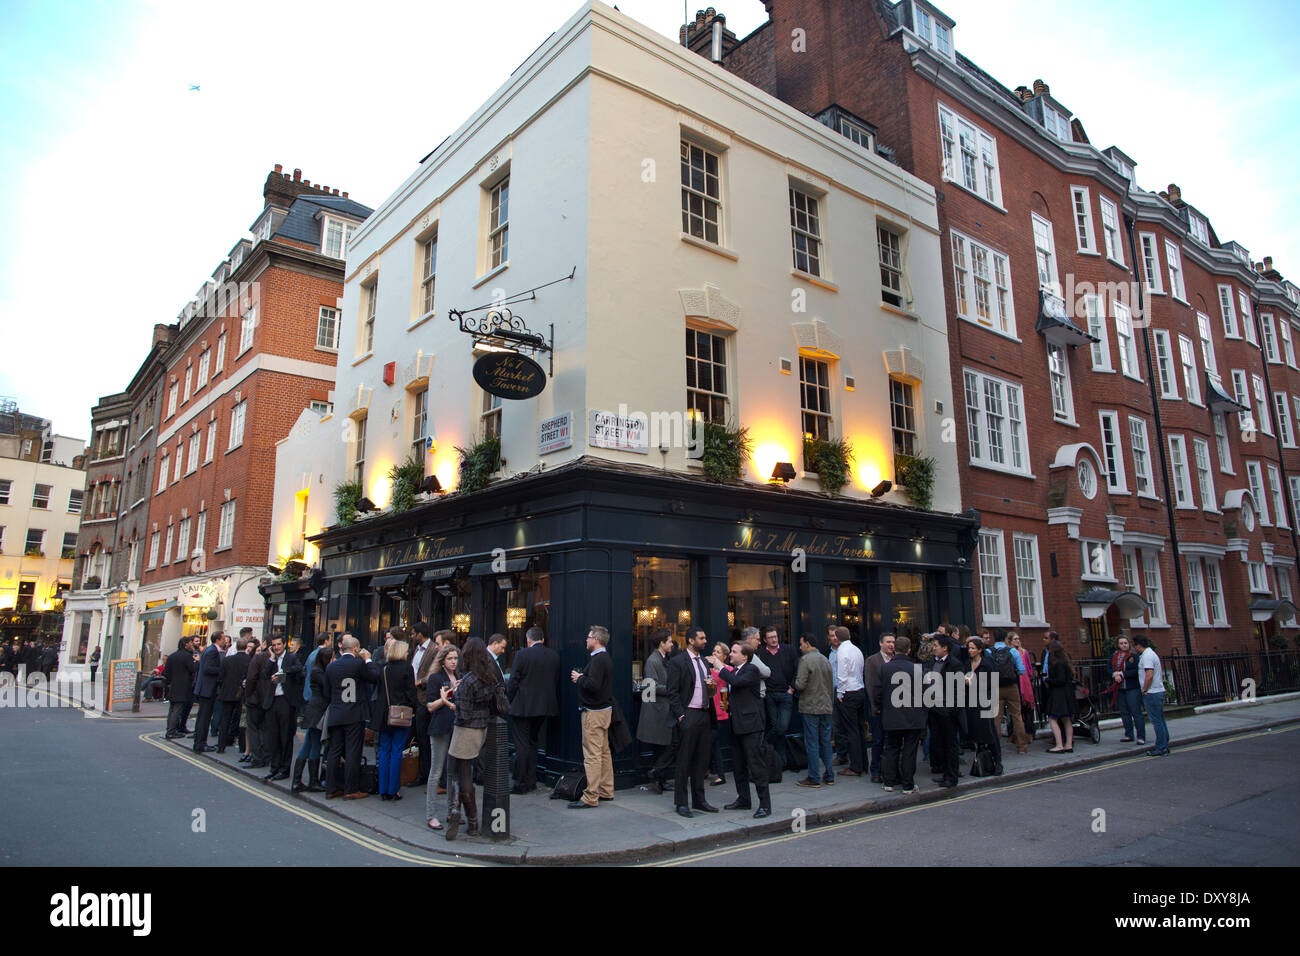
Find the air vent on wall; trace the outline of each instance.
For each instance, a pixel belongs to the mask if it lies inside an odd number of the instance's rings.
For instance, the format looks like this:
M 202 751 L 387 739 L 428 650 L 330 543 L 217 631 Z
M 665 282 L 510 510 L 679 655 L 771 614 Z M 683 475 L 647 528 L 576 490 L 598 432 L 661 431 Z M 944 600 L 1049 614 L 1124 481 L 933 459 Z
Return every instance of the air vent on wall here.
M 844 381 L 846 390 L 851 391 L 855 391 L 855 378 L 852 376 L 845 376 Z
M 782 357 L 779 360 L 779 365 L 781 374 L 792 374 L 792 359 Z

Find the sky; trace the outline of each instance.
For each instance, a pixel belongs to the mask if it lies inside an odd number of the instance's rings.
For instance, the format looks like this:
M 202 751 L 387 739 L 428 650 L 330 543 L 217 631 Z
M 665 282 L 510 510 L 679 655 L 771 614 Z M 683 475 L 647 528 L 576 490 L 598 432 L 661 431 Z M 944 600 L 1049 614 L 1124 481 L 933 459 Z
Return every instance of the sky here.
M 549 36 L 579 8 L 578 0 L 483 0 L 443 2 L 120 2 L 1 0 L 0 5 L 0 181 L 9 185 L 9 213 L 0 219 L 0 396 L 15 398 L 24 411 L 51 419 L 57 433 L 88 438 L 90 410 L 100 396 L 124 390 L 146 353 L 154 323 L 170 323 L 260 214 L 262 183 L 276 162 L 375 208 Z M 1231 5 L 1190 0 L 1040 0 L 1032 9 L 999 0 L 943 0 L 938 7 L 954 19 L 956 48 L 1010 88 L 1041 78 L 1082 123 L 1095 147 L 1117 146 L 1137 160 L 1137 183 L 1150 191 L 1178 182 L 1184 198 L 1207 215 L 1221 240 L 1234 239 L 1300 281 L 1300 194 L 1292 186 L 1291 160 L 1300 153 L 1300 71 L 1292 58 L 1300 8 L 1293 0 L 1242 0 Z M 617 0 L 620 11 L 675 40 L 686 9 L 680 0 Z M 742 38 L 766 19 L 761 0 L 712 0 Z

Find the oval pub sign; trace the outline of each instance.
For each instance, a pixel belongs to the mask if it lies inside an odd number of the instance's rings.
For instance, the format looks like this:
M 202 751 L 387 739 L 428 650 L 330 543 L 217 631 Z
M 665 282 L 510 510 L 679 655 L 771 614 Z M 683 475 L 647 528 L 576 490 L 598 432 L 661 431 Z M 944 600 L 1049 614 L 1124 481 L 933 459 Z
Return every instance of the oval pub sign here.
M 521 400 L 534 397 L 544 391 L 547 376 L 541 366 L 526 356 L 512 352 L 491 352 L 480 357 L 473 366 L 473 376 L 477 384 L 489 393 L 510 400 Z

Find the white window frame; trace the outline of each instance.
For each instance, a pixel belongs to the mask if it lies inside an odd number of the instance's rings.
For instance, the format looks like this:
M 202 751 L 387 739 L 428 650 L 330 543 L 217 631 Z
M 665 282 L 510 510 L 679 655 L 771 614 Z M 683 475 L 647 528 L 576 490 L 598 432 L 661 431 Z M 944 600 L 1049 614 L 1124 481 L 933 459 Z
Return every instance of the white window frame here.
M 233 542 L 233 530 L 236 508 L 236 500 L 231 500 L 223 503 L 221 507 L 219 526 L 219 536 L 216 551 L 221 551 L 231 547 Z
M 1162 577 L 1158 551 L 1140 551 L 1144 586 L 1143 595 L 1148 605 L 1147 617 L 1149 626 L 1163 625 L 1167 623 L 1165 612 Z
M 1235 307 L 1233 303 L 1233 291 L 1231 285 L 1217 285 L 1225 338 L 1230 339 L 1241 339 L 1237 321 Z
M 1263 340 L 1263 349 L 1268 362 L 1274 364 L 1281 364 L 1282 362 L 1277 345 L 1276 327 L 1273 313 L 1260 313 L 1261 329 Z
M 1161 398 L 1167 400 L 1178 400 L 1180 396 L 1177 385 L 1178 377 L 1172 366 L 1173 359 L 1171 334 L 1168 330 L 1156 329 L 1153 333 L 1157 366 L 1157 382 Z
M 207 520 L 207 509 L 198 512 L 195 529 L 194 544 L 191 555 L 195 552 L 203 553 L 205 549 L 206 526 Z
M 211 463 L 214 459 L 216 439 L 217 439 L 217 421 L 214 419 L 208 422 L 204 464 Z
M 1207 603 L 1207 610 L 1212 626 L 1223 627 L 1228 624 L 1225 610 L 1220 562 L 1216 559 L 1206 557 L 1204 561 L 1205 579 Z
M 1217 382 L 1221 381 L 1217 366 L 1217 359 L 1212 337 L 1212 332 L 1208 315 L 1198 311 L 1196 315 L 1198 331 L 1201 347 L 1202 361 L 1206 372 Z
M 1129 429 L 1130 447 L 1133 452 L 1135 476 L 1135 489 L 1138 496 L 1156 498 L 1152 469 L 1151 450 L 1146 421 L 1138 416 L 1129 416 Z
M 1135 332 L 1133 328 L 1131 311 L 1126 304 L 1117 301 L 1112 301 L 1118 348 L 1120 352 L 1120 361 L 1121 371 L 1125 376 L 1140 382 L 1142 381 L 1137 349 Z
M 1249 590 L 1251 594 L 1263 594 L 1272 596 L 1268 581 L 1267 568 L 1264 562 L 1254 561 L 1247 561 Z
M 1071 188 L 1072 212 L 1078 246 L 1078 251 L 1082 253 L 1097 254 L 1096 235 L 1093 225 L 1089 188 L 1076 186 Z
M 1052 223 L 1035 213 L 1031 213 L 1031 224 L 1035 247 L 1035 257 L 1039 286 L 1055 295 L 1060 295 L 1059 266 L 1056 255 Z
M 1211 468 L 1208 442 L 1202 438 L 1194 436 L 1192 441 L 1194 465 L 1197 476 L 1197 481 L 1201 497 L 1202 510 L 1213 513 L 1218 513 L 1217 501 L 1213 479 L 1213 473 Z
M 1182 377 L 1187 400 L 1191 403 L 1202 407 L 1199 380 L 1199 374 L 1196 364 L 1195 348 L 1189 336 L 1179 334 L 1179 342 Z
M 1103 195 L 1100 199 L 1102 230 L 1106 257 L 1122 266 L 1126 265 L 1121 235 L 1119 227 L 1119 215 L 1117 205 Z
M 427 442 L 429 413 L 429 390 L 427 386 L 411 391 L 412 406 L 411 454 L 415 460 L 425 463 L 428 456 L 426 446 Z
M 1245 462 L 1248 481 L 1248 485 L 1260 525 L 1271 526 L 1268 499 L 1265 492 L 1262 465 L 1258 460 L 1249 460 Z
M 191 526 L 191 519 L 187 518 L 183 518 L 178 524 L 175 558 L 175 562 L 182 562 L 187 560 L 189 556 L 189 546 Z
M 1157 236 L 1153 233 L 1140 233 L 1139 238 L 1139 251 L 1142 258 L 1143 277 L 1149 294 L 1164 295 L 1162 275 L 1160 266 Z
M 255 303 L 243 315 L 241 320 L 240 337 L 236 357 L 240 356 L 252 347 L 257 321 L 257 311 L 258 307 Z
M 1238 308 L 1245 340 L 1254 346 L 1259 347 L 1254 325 L 1254 319 L 1248 295 L 1244 290 L 1238 290 Z
M 178 403 L 179 382 L 172 382 L 169 389 L 168 400 L 168 408 L 167 417 L 169 418 L 175 415 Z
M 1027 432 L 1024 416 L 1023 391 L 1019 384 L 967 368 L 962 370 L 967 419 L 969 460 L 972 465 L 1031 477 Z M 1001 461 L 992 454 L 995 448 L 1000 451 Z M 989 421 L 992 415 L 996 420 L 992 426 Z M 997 410 L 989 408 L 991 402 Z
M 186 367 L 185 378 L 185 384 L 183 392 L 182 404 L 189 401 L 192 393 L 193 377 L 193 365 Z
M 1099 581 L 1113 583 L 1118 583 L 1114 571 L 1112 548 L 1112 543 L 1106 539 L 1098 539 L 1080 538 L 1082 561 L 1081 579 L 1085 581 Z M 1097 557 L 1104 557 L 1104 567 L 1101 571 L 1095 570 L 1096 561 Z
M 1283 391 L 1273 392 L 1275 409 L 1277 414 L 1279 433 L 1278 437 L 1282 447 L 1296 448 L 1290 413 L 1291 402 L 1287 393 Z
M 1232 464 L 1231 449 L 1226 422 L 1226 414 L 1222 412 L 1216 412 L 1211 415 L 1215 436 L 1217 456 L 1220 472 L 1224 474 L 1235 475 L 1235 471 Z
M 1138 569 L 1139 556 L 1136 549 L 1121 549 L 1122 575 L 1123 587 L 1127 590 L 1140 595 L 1143 593 Z M 1145 626 L 1145 614 L 1129 619 L 1130 626 Z
M 195 391 L 197 391 L 205 386 L 209 378 L 211 363 L 211 357 L 210 350 L 205 348 L 200 355 L 195 386 Z
M 231 411 L 231 420 L 227 453 L 241 446 L 243 440 L 248 400 L 246 399 L 234 405 Z
M 420 314 L 422 318 L 433 314 L 435 306 L 438 243 L 438 231 L 436 230 L 421 241 L 421 275 L 420 298 L 421 305 Z
M 1282 315 L 1278 323 L 1278 331 L 1286 366 L 1287 365 L 1295 370 L 1297 366 L 1291 323 L 1289 317 Z
M 196 431 L 190 435 L 188 443 L 185 474 L 188 475 L 193 473 L 199 468 L 199 456 L 201 437 L 200 433 Z
M 1111 362 L 1109 338 L 1103 299 L 1098 295 L 1089 294 L 1082 297 L 1089 333 L 1097 340 L 1090 345 L 1093 372 L 1114 372 Z
M 183 447 L 182 442 L 178 441 L 175 452 L 172 482 L 175 483 L 181 479 L 183 460 Z
M 159 465 L 159 479 L 155 493 L 160 494 L 166 490 L 167 484 L 169 461 L 169 456 L 165 450 L 160 454 Z
M 1099 411 L 1102 443 L 1102 461 L 1105 466 L 1108 492 L 1128 495 L 1127 480 L 1125 469 L 1118 411 Z
M 682 233 L 699 241 L 723 247 L 725 238 L 723 152 L 682 136 L 680 143 L 680 160 L 685 181 L 681 184 L 682 214 Z M 709 157 L 715 160 L 715 173 L 709 173 Z M 700 164 L 696 163 L 695 151 L 700 153 Z M 489 261 L 491 261 L 491 247 L 489 242 Z M 710 228 L 714 233 L 710 239 Z M 713 188 L 710 192 L 711 179 Z
M 882 301 L 897 308 L 903 308 L 906 300 L 906 267 L 904 230 L 889 221 L 877 219 L 876 223 L 877 235 L 877 247 L 881 279 Z
M 1274 522 L 1276 527 L 1290 530 L 1287 515 L 1284 490 L 1279 467 L 1274 462 L 1267 462 L 1267 470 L 1274 511 Z
M 797 272 L 819 277 L 823 275 L 822 263 L 824 256 L 823 241 L 820 227 L 821 219 L 820 197 L 812 189 L 792 181 L 788 185 L 788 205 L 790 218 L 793 267 Z
M 377 297 L 379 276 L 375 275 L 371 282 L 362 286 L 361 290 L 364 301 L 364 317 L 360 330 L 360 346 L 359 355 L 367 355 L 373 353 L 377 308 Z
M 318 321 L 315 348 L 337 353 L 340 328 L 340 314 L 338 308 L 326 306 L 320 306 L 318 312 Z
M 160 551 L 161 533 L 156 531 L 151 534 L 149 556 L 147 568 L 152 569 L 157 568 Z
M 1264 383 L 1263 376 L 1252 374 L 1251 379 L 1254 393 L 1256 409 L 1258 414 L 1258 422 L 1257 426 L 1263 434 L 1272 437 L 1274 433 L 1269 408 L 1269 403 Z
M 1013 533 L 1012 537 L 1013 549 L 1012 554 L 1015 565 L 1017 601 L 1020 627 L 1046 626 L 1041 567 L 1039 556 L 1037 535 Z M 1031 606 L 1025 606 L 1027 597 Z
M 1194 625 L 1200 627 L 1208 627 L 1210 623 L 1207 607 L 1205 588 L 1200 557 L 1187 556 L 1188 584 Z
M 364 474 L 365 470 L 368 416 L 355 419 L 353 430 L 354 436 L 352 441 L 350 470 L 353 481 L 364 484 Z
M 1049 389 L 1051 393 L 1054 420 L 1068 424 L 1075 424 L 1073 397 L 1069 366 L 1069 354 L 1066 346 L 1049 342 L 1047 348 L 1049 375 Z
M 950 234 L 954 271 L 954 290 L 958 316 L 964 320 L 1012 338 L 1017 338 L 1009 261 L 1006 255 L 955 230 L 950 230 Z M 981 291 L 988 320 L 980 315 Z M 983 272 L 976 268 L 982 263 Z
M 1300 515 L 1300 476 L 1289 475 L 1287 479 L 1290 489 L 1292 508 L 1294 514 Z
M 226 332 L 223 330 L 218 337 L 218 348 L 213 370 L 214 375 L 223 370 L 226 350 Z
M 1165 243 L 1166 262 L 1168 270 L 1170 283 L 1169 290 L 1171 295 L 1180 302 L 1186 303 L 1185 283 L 1181 259 L 1181 253 L 1177 244 L 1172 240 L 1166 238 Z
M 1179 509 L 1195 509 L 1191 481 L 1190 464 L 1184 434 L 1169 434 L 1168 439 L 1170 455 L 1171 481 L 1175 497 L 1175 507 Z
M 986 625 L 1013 624 L 1009 614 L 1010 608 L 1003 531 L 995 529 L 981 529 L 979 533 L 979 545 L 978 549 L 981 622 Z M 990 610 L 991 599 L 997 607 Z M 997 569 L 991 567 L 996 557 Z
M 165 541 L 161 561 L 163 565 L 171 564 L 171 558 L 174 539 L 174 525 L 168 524 L 166 528 Z
M 1191 236 L 1207 247 L 1210 245 L 1208 229 L 1208 225 L 1205 219 L 1193 213 L 1189 213 L 1189 229 Z
M 1242 441 L 1253 441 L 1256 428 L 1249 387 L 1245 371 L 1240 369 L 1230 369 L 1235 401 L 1245 410 L 1237 412 Z
M 322 242 L 321 249 L 321 254 L 331 258 L 345 260 L 347 247 L 357 227 L 355 223 L 335 217 L 325 216 L 321 231 Z M 333 241 L 337 236 L 338 254 L 332 251 Z
M 941 164 L 944 179 L 957 185 L 1000 209 L 1002 202 L 996 143 L 996 139 L 944 104 L 938 104 Z

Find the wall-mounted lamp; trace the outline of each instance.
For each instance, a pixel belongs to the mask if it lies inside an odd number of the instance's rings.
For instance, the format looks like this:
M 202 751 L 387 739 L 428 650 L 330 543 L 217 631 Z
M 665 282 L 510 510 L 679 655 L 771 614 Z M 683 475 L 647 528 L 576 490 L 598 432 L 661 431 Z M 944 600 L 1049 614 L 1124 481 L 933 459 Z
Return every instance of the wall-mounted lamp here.
M 427 494 L 442 494 L 443 490 L 436 474 L 431 474 L 424 479 L 419 488 L 419 492 Z
M 511 573 L 503 573 L 496 576 L 497 587 L 501 590 L 515 590 L 518 586 L 518 576 Z
M 881 497 L 892 489 L 892 483 L 888 480 L 883 480 L 873 488 L 870 493 L 872 498 L 876 499 Z
M 774 468 L 769 480 L 772 483 L 778 483 L 785 484 L 794 479 L 797 473 L 792 463 L 782 461 L 775 464 Z
M 357 501 L 356 506 L 357 512 L 362 514 L 377 511 L 379 510 L 375 503 L 368 497 L 363 496 Z

